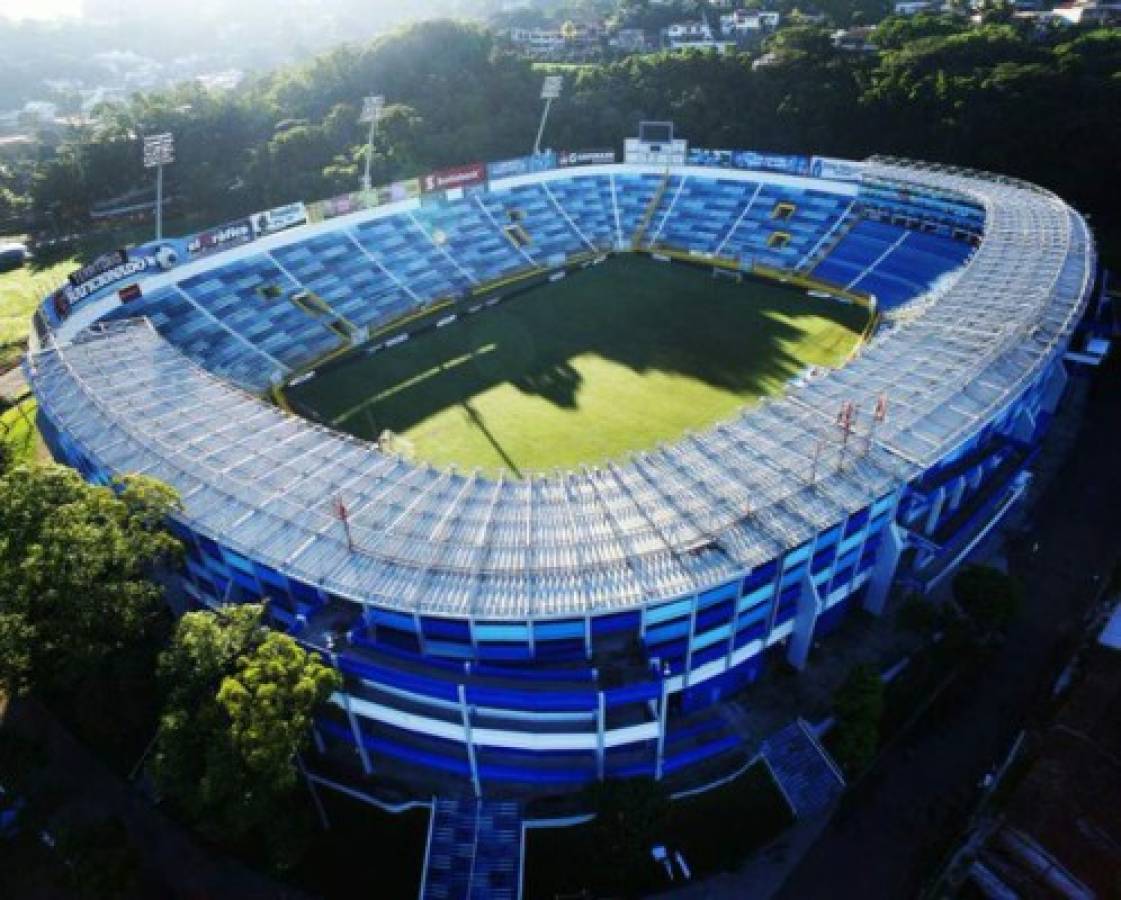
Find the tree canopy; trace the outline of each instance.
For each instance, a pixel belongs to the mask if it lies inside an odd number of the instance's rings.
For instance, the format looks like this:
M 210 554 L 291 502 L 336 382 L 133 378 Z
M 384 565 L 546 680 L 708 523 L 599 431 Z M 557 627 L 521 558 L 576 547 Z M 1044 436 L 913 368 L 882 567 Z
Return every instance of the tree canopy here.
M 340 685 L 339 675 L 287 636 L 264 627 L 262 606 L 248 605 L 213 611 L 188 612 L 179 622 L 170 644 L 160 659 L 158 674 L 167 696 L 158 731 L 153 769 L 159 787 L 174 799 L 201 831 L 213 838 L 237 842 L 259 829 L 276 864 L 290 863 L 302 820 L 291 811 L 291 796 L 297 784 L 296 757 L 308 739 L 312 711 Z
M 159 564 L 174 560 L 181 547 L 159 524 L 178 501 L 172 490 L 147 478 L 127 477 L 114 489 L 89 485 L 73 470 L 56 466 L 16 466 L 0 477 L 0 685 L 10 691 L 23 691 L 35 686 L 63 687 L 73 683 L 115 651 L 141 638 L 159 609 L 161 588 L 148 578 Z
M 859 665 L 851 670 L 834 697 L 836 716 L 836 733 L 832 737 L 832 746 L 839 762 L 849 773 L 856 774 L 866 768 L 875 757 L 879 742 L 879 729 L 884 707 L 884 684 L 878 672 L 873 666 Z
M 980 565 L 969 565 L 955 575 L 952 584 L 954 598 L 983 634 L 987 634 L 1003 630 L 1013 621 L 1022 603 L 1022 587 L 1016 579 L 993 567 Z
M 760 67 L 751 53 L 652 54 L 572 71 L 546 134 L 546 144 L 563 149 L 620 145 L 642 119 L 672 119 L 693 145 L 861 157 L 879 152 L 987 168 L 1045 184 L 1107 224 L 1119 220 L 1121 181 L 1111 176 L 1121 149 L 1121 30 L 1087 28 L 1038 33 L 1004 22 L 973 26 L 960 18 L 921 15 L 883 20 L 874 35 L 881 52 L 869 55 L 834 50 L 826 28 L 803 24 L 782 28 L 767 40 L 774 59 Z M 234 91 L 212 94 L 193 84 L 99 108 L 95 123 L 45 152 L 31 187 L 36 211 L 55 210 L 58 221 L 83 216 L 91 203 L 147 183 L 136 136 L 166 129 L 176 133 L 177 161 L 166 173 L 176 203 L 208 223 L 277 203 L 320 198 L 358 185 L 367 131 L 357 120 L 364 94 L 383 93 L 391 106 L 376 138 L 372 165 L 375 182 L 384 182 L 448 165 L 523 154 L 532 140 L 540 110 L 538 73 L 476 25 L 430 20 L 361 46 L 345 46 L 248 82 Z M 638 0 L 624 5 L 624 17 L 643 17 L 655 8 Z

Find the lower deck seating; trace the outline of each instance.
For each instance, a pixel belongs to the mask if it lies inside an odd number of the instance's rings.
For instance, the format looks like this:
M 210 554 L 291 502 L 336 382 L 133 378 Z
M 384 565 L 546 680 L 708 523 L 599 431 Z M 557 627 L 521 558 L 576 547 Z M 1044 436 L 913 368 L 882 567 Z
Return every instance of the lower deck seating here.
M 472 283 L 466 272 L 456 266 L 449 254 L 438 247 L 414 220 L 407 215 L 398 214 L 374 219 L 355 226 L 349 231 L 362 250 L 400 286 L 419 302 L 458 296 L 469 290 Z
M 514 244 L 496 227 L 487 210 L 476 203 L 474 197 L 465 197 L 452 202 L 442 202 L 423 206 L 412 215 L 425 231 L 428 237 L 449 256 L 457 268 L 477 284 L 493 281 L 516 271 L 533 267 L 533 263 L 515 248 Z
M 946 274 L 962 265 L 973 251 L 971 245 L 942 235 L 929 234 L 871 220 L 860 220 L 813 270 L 814 276 L 841 287 L 867 292 L 876 296 L 880 309 L 891 309 L 926 291 Z
M 553 198 L 541 184 L 530 184 L 496 190 L 482 196 L 480 200 L 493 219 L 504 231 L 508 229 L 521 241 L 523 250 L 538 266 L 553 267 L 561 265 L 570 256 L 588 252 L 590 248 L 575 227 L 561 212 Z
M 304 241 L 283 246 L 271 252 L 287 271 L 349 321 L 360 327 L 372 327 L 408 310 L 413 301 L 403 289 L 361 252 L 353 240 L 343 232 L 328 232 Z
M 582 235 L 599 249 L 606 251 L 612 249 L 622 240 L 616 215 L 616 202 L 611 176 L 582 176 L 569 179 L 555 181 L 550 184 L 550 191 L 557 203 Z
M 649 208 L 665 178 L 661 175 L 649 175 L 619 174 L 615 178 L 617 204 L 619 209 L 620 227 L 624 244 L 629 246 L 645 217 Z
M 645 237 L 646 243 L 651 246 L 663 246 L 681 251 L 714 254 L 722 247 L 725 238 L 749 208 L 759 184 L 752 182 L 695 179 L 688 179 L 668 185 Z
M 278 360 L 269 357 L 204 313 L 175 287 L 168 286 L 157 289 L 138 300 L 120 307 L 108 316 L 107 320 L 147 317 L 158 331 L 190 358 L 212 372 L 257 391 L 267 390 L 273 375 L 283 373 L 284 369 Z
M 179 288 L 214 317 L 259 349 L 280 360 L 288 367 L 295 369 L 340 346 L 344 339 L 321 319 L 302 310 L 291 299 L 303 287 L 281 270 L 271 257 L 261 253 L 233 261 L 223 266 L 187 278 L 179 283 Z
M 763 184 L 760 190 L 752 196 L 749 206 L 724 240 L 720 255 L 738 259 L 746 267 L 756 264 L 777 268 L 795 268 L 816 248 L 846 212 L 851 201 L 847 198 L 815 190 L 801 190 L 774 184 Z
M 620 171 L 614 174 L 576 174 L 425 201 L 396 211 L 377 210 L 363 221 L 291 234 L 289 241 L 259 252 L 214 259 L 214 266 L 129 305 L 120 315 L 148 315 L 163 334 L 201 364 L 255 391 L 263 390 L 277 375 L 297 370 L 415 310 L 442 301 L 466 297 L 484 285 L 528 271 L 561 267 L 578 257 L 630 246 L 730 258 L 740 265 L 805 270 L 830 283 L 875 295 L 882 310 L 893 308 L 922 293 L 969 258 L 973 244 L 952 237 L 952 227 L 937 223 L 917 223 L 923 230 L 883 221 L 877 208 L 858 206 L 863 200 L 779 181 Z M 854 207 L 865 215 L 850 226 Z

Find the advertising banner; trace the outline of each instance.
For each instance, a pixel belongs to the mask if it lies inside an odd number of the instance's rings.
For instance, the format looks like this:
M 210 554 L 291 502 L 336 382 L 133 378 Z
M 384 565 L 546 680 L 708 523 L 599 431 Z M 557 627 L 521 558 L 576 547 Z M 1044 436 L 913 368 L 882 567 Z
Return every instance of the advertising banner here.
M 763 153 L 752 151 L 732 151 L 732 163 L 734 168 L 769 171 L 792 175 L 810 175 L 810 158 L 804 156 Z
M 378 203 L 378 196 L 375 189 L 368 192 L 361 191 L 348 193 L 331 198 L 306 204 L 309 222 L 318 222 L 370 208 L 376 207 Z
M 687 163 L 690 165 L 728 168 L 732 167 L 732 152 L 727 150 L 715 150 L 700 148 L 689 148 L 687 155 Z
M 811 173 L 814 177 L 831 180 L 846 181 L 859 181 L 865 167 L 865 163 L 826 157 L 816 157 L 812 157 Z
M 68 283 L 55 292 L 44 306 L 44 310 L 52 325 L 61 324 L 72 312 L 74 308 L 96 294 L 127 279 L 133 278 L 149 270 L 159 268 L 155 256 L 134 256 L 125 259 L 121 264 L 100 271 L 77 284 Z M 95 265 L 96 261 L 85 268 L 89 269 Z
M 530 155 L 487 164 L 487 178 L 491 180 L 529 174 L 551 170 L 557 167 L 557 154 L 551 151 Z
M 70 285 L 77 287 L 105 272 L 123 265 L 127 262 L 127 252 L 122 249 L 104 253 L 85 266 L 71 273 L 67 277 Z
M 251 218 L 255 234 L 259 236 L 273 233 L 304 224 L 308 221 L 307 209 L 301 201 L 254 214 Z
M 694 165 L 767 171 L 791 175 L 808 176 L 811 171 L 811 159 L 805 156 L 766 153 L 744 150 L 719 150 L 695 148 L 689 150 L 687 160 L 689 164 Z
M 459 188 L 467 188 L 482 184 L 486 181 L 486 166 L 482 162 L 438 171 L 421 177 L 421 190 L 425 193 L 449 190 Z
M 246 243 L 254 239 L 252 223 L 247 219 L 241 219 L 196 234 L 186 239 L 186 251 L 188 259 L 193 260 Z
M 561 151 L 558 155 L 558 166 L 565 167 L 608 164 L 616 163 L 616 152 L 612 150 L 579 150 L 577 151 Z
M 378 205 L 384 205 L 418 197 L 421 192 L 420 180 L 415 178 L 396 182 L 377 188 L 377 197 Z

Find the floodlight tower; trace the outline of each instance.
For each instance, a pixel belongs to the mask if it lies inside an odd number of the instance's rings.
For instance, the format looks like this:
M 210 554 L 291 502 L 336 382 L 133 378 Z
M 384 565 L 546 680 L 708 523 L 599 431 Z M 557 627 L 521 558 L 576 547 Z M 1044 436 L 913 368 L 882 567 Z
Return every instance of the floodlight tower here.
M 155 212 L 155 238 L 158 242 L 162 238 L 163 175 L 163 167 L 174 162 L 174 140 L 171 132 L 143 137 L 143 164 L 146 169 L 156 168 L 157 174 Z
M 563 76 L 557 75 L 550 75 L 545 78 L 542 89 L 541 98 L 545 103 L 542 117 L 533 150 L 535 155 L 541 152 L 540 146 L 552 102 L 560 97 L 563 85 Z
M 362 191 L 369 191 L 372 185 L 371 180 L 371 166 L 373 150 L 373 142 L 376 131 L 377 124 L 382 116 L 385 108 L 385 97 L 381 95 L 373 95 L 364 98 L 360 122 L 369 122 L 368 140 L 364 174 L 362 181 Z

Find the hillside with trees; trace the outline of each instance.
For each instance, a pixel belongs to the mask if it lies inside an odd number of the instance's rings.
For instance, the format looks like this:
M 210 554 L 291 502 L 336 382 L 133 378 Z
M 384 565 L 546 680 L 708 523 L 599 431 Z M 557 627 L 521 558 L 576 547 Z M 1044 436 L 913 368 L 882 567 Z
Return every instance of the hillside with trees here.
M 770 38 L 768 65 L 748 54 L 655 54 L 570 72 L 565 96 L 555 107 L 546 142 L 557 148 L 618 146 L 642 118 L 672 119 L 692 144 L 855 157 L 884 153 L 979 167 L 1023 177 L 1047 186 L 1092 215 L 1099 227 L 1117 227 L 1121 188 L 1115 169 L 1121 148 L 1121 29 L 1067 30 L 1038 34 L 1011 24 L 971 25 L 963 19 L 921 16 L 883 21 L 875 33 L 880 54 L 850 54 L 834 49 L 826 29 L 806 25 L 784 28 Z M 169 130 L 177 135 L 177 160 L 167 174 L 179 215 L 204 224 L 281 202 L 322 197 L 358 186 L 366 129 L 358 120 L 362 96 L 384 93 L 390 105 L 376 141 L 373 180 L 383 182 L 451 164 L 523 154 L 530 148 L 539 112 L 539 74 L 527 61 L 504 51 L 489 32 L 472 24 L 431 20 L 363 46 L 347 45 L 224 93 L 208 93 L 194 84 L 99 109 L 96 122 L 44 147 L 31 179 L 31 217 L 61 231 L 83 226 L 91 203 L 146 184 L 136 135 Z

